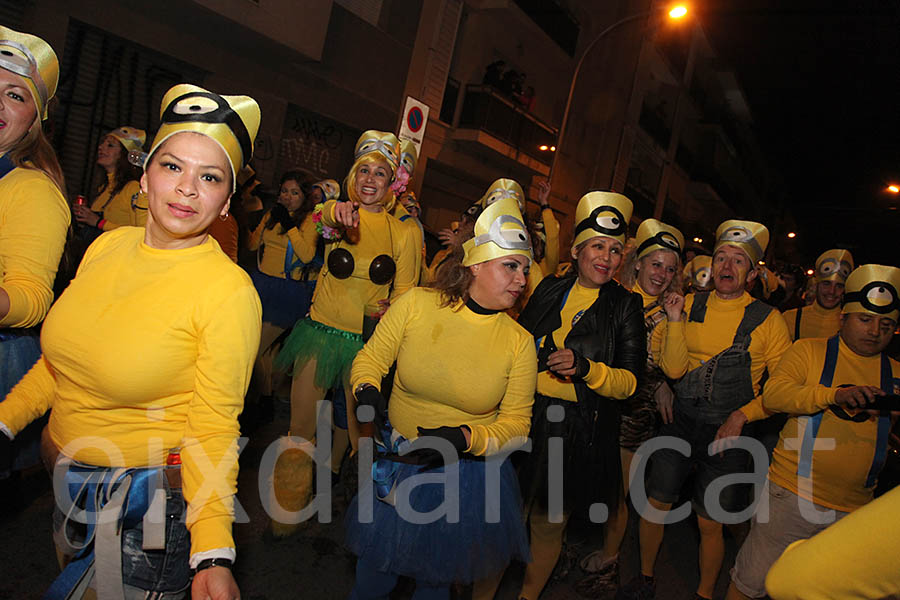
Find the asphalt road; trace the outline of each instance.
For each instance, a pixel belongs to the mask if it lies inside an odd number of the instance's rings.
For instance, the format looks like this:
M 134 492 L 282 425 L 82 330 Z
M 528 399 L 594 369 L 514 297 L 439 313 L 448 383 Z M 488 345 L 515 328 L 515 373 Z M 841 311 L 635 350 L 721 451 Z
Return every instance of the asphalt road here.
M 283 413 L 274 422 L 256 430 L 241 457 L 238 498 L 249 519 L 247 523 L 236 523 L 234 530 L 238 553 L 235 575 L 245 600 L 343 599 L 347 597 L 354 582 L 355 557 L 343 547 L 342 514 L 335 514 L 331 523 L 310 522 L 294 537 L 278 543 L 264 541 L 263 534 L 268 522 L 257 492 L 258 465 L 264 449 L 288 425 Z M 22 480 L 20 508 L 0 514 L 3 542 L 0 546 L 0 599 L 39 599 L 58 572 L 52 540 L 50 518 L 53 500 L 48 478 L 42 471 L 33 471 Z M 697 556 L 698 534 L 694 520 L 668 526 L 657 564 L 657 598 L 661 600 L 692 600 L 698 577 Z M 583 555 L 598 547 L 602 539 L 602 526 L 572 522 L 568 536 L 574 554 Z M 621 572 L 622 582 L 628 581 L 638 571 L 637 522 L 633 514 L 622 554 Z M 582 575 L 576 565 L 565 579 L 551 581 L 541 598 L 548 599 L 578 598 L 572 586 Z M 524 570 L 524 566 L 514 564 L 509 568 L 497 596 L 498 600 L 514 599 Z M 717 598 L 724 595 L 735 553 L 735 542 L 727 535 L 727 554 L 717 587 Z M 410 598 L 413 589 L 410 582 L 401 581 L 392 598 Z M 454 595 L 463 600 L 468 597 L 466 590 L 460 590 Z

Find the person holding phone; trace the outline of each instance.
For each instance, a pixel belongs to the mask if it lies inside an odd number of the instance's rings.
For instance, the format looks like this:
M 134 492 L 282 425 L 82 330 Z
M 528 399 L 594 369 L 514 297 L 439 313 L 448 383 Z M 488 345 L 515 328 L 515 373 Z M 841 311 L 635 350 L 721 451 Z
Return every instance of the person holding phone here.
M 884 396 L 897 394 L 900 383 L 900 363 L 885 355 L 900 316 L 900 268 L 869 264 L 853 270 L 846 282 L 840 332 L 831 338 L 800 339 L 785 354 L 764 388 L 763 405 L 768 410 L 791 414 L 782 432 L 768 474 L 768 510 L 756 512 L 750 533 L 736 559 L 727 599 L 760 598 L 766 596 L 765 579 L 769 568 L 791 543 L 814 535 L 872 500 L 878 476 L 886 459 L 889 434 L 900 405 L 893 416 L 890 410 L 872 411 L 866 407 Z

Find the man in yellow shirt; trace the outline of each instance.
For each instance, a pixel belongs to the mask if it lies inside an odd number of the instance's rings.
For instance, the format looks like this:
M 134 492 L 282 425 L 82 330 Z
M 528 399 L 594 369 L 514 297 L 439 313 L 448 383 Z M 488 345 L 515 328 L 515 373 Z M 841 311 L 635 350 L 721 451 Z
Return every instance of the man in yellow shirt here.
M 815 274 L 815 301 L 811 306 L 792 309 L 785 312 L 784 317 L 793 340 L 814 337 L 830 337 L 836 334 L 840 328 L 840 306 L 843 296 L 846 279 L 854 268 L 853 257 L 849 251 L 841 249 L 832 249 L 821 254 L 816 261 Z
M 666 376 L 677 380 L 673 422 L 663 425 L 659 436 L 670 436 L 679 442 L 680 451 L 670 444 L 653 453 L 646 493 L 652 510 L 640 510 L 641 574 L 620 590 L 616 598 L 634 599 L 651 597 L 656 586 L 652 574 L 664 531 L 663 519 L 652 513 L 670 510 L 692 470 L 696 468 L 693 501 L 700 531 L 700 579 L 697 590 L 697 598 L 711 598 L 724 555 L 722 521 L 735 521 L 746 504 L 744 485 L 727 485 L 716 495 L 714 480 L 748 471 L 748 454 L 743 450 L 730 447 L 729 438 L 740 435 L 745 423 L 765 418 L 759 386 L 765 369 L 772 371 L 791 342 L 782 316 L 771 307 L 751 297 L 744 289 L 757 277 L 756 265 L 763 255 L 770 235 L 764 226 L 756 222 L 729 220 L 718 226 L 712 264 L 713 292 L 692 294 L 687 301 L 672 293 L 664 304 L 669 319 L 659 326 L 661 341 L 658 363 Z M 631 486 L 636 505 L 641 504 L 638 477 Z M 647 449 L 638 449 L 638 459 L 647 456 Z M 689 513 L 685 504 L 674 512 Z M 689 318 L 684 319 L 683 306 Z
M 737 557 L 728 596 L 730 600 L 765 597 L 765 574 L 790 543 L 813 536 L 836 520 L 871 501 L 879 472 L 884 465 L 892 417 L 886 412 L 876 416 L 848 409 L 863 408 L 878 395 L 896 394 L 900 385 L 900 364 L 883 353 L 891 340 L 900 312 L 900 269 L 878 265 L 863 265 L 848 277 L 839 334 L 827 339 L 806 339 L 798 341 L 785 355 L 765 387 L 764 405 L 767 409 L 790 414 L 773 457 L 768 477 L 768 506 L 761 504 L 749 535 Z

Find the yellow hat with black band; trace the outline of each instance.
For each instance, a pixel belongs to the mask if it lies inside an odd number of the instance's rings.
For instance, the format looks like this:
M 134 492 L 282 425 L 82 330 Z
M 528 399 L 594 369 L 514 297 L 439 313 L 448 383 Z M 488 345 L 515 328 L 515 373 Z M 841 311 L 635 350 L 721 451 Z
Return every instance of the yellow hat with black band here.
M 633 210 L 633 202 L 622 194 L 604 191 L 593 191 L 584 195 L 577 204 L 575 216 L 575 226 L 573 247 L 577 247 L 589 239 L 600 236 L 612 238 L 625 245 L 628 229 L 628 224 L 631 218 Z
M 257 101 L 247 96 L 221 96 L 201 87 L 190 84 L 177 84 L 164 95 L 161 106 L 160 127 L 154 139 L 144 165 L 145 169 L 154 153 L 165 140 L 179 132 L 196 132 L 207 136 L 219 144 L 227 155 L 232 171 L 233 190 L 237 185 L 237 176 L 252 157 L 255 138 L 259 128 L 261 114 Z
M 888 317 L 896 322 L 900 313 L 900 269 L 895 267 L 873 264 L 867 264 L 859 267 L 852 272 L 846 280 L 843 301 L 842 313 L 862 312 L 876 316 Z
M 514 198 L 520 212 L 524 212 L 525 208 L 525 194 L 520 184 L 514 180 L 506 178 L 500 178 L 493 182 L 485 193 L 476 204 L 480 205 L 481 209 L 485 209 L 494 203 L 504 198 Z
M 23 77 L 31 92 L 40 120 L 47 119 L 49 101 L 55 95 L 59 77 L 59 61 L 51 46 L 39 37 L 0 26 L 0 67 Z
M 679 255 L 684 245 L 684 235 L 675 227 L 651 218 L 644 220 L 638 227 L 634 243 L 638 260 L 657 250 L 670 250 Z
M 714 254 L 722 247 L 727 245 L 735 247 L 745 252 L 749 258 L 754 268 L 764 256 L 769 240 L 769 231 L 765 226 L 757 222 L 738 220 L 727 220 L 720 225 L 716 232 L 716 240 L 713 252 Z
M 121 143 L 124 148 L 129 152 L 141 152 L 146 141 L 146 132 L 140 129 L 126 126 L 122 126 L 109 132 L 107 135 L 111 136 Z
M 508 197 L 496 201 L 482 211 L 475 223 L 474 236 L 463 243 L 464 257 L 462 262 L 463 266 L 469 266 L 505 256 L 520 255 L 533 260 L 530 238 L 526 229 L 522 215 L 514 199 Z
M 374 130 L 368 130 L 361 135 L 356 144 L 354 155 L 354 159 L 357 163 L 364 157 L 371 154 L 376 153 L 388 162 L 392 172 L 392 176 L 396 174 L 399 165 L 400 157 L 400 143 L 397 137 L 393 133 Z
M 841 283 L 845 282 L 854 268 L 854 261 L 852 255 L 848 250 L 840 249 L 831 249 L 821 254 L 817 259 L 815 265 L 815 277 L 817 282 L 828 281 L 836 281 Z

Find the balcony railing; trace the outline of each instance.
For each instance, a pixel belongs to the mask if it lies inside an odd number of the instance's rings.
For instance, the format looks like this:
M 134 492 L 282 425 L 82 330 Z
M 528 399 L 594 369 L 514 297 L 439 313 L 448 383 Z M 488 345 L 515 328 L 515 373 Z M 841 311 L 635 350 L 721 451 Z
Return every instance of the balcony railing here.
M 546 165 L 552 164 L 553 152 L 549 149 L 555 146 L 559 130 L 551 127 L 498 92 L 490 86 L 473 84 L 466 87 L 458 128 L 463 129 L 478 129 L 486 132 L 519 151 L 528 155 Z

